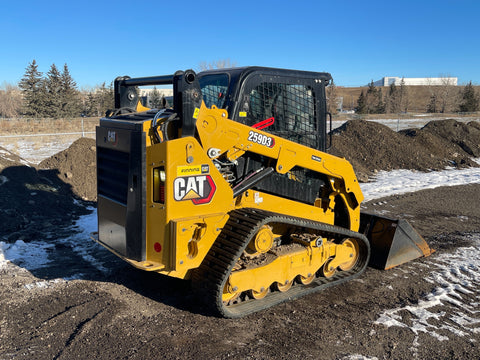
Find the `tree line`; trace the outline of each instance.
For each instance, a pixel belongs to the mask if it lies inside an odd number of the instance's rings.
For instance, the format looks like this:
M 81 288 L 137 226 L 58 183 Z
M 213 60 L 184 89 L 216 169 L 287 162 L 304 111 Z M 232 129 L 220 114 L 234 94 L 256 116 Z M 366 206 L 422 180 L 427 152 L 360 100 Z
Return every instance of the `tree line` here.
M 60 72 L 55 64 L 51 65 L 49 71 L 45 74 L 38 70 L 38 65 L 34 59 L 26 68 L 23 76 L 17 86 L 5 83 L 0 91 L 0 117 L 8 118 L 22 116 L 37 118 L 72 118 L 82 116 L 101 116 L 109 109 L 114 108 L 114 97 L 112 83 L 108 86 L 104 83 L 89 91 L 79 91 L 75 81 L 71 75 L 67 63 Z
M 412 103 L 412 95 L 410 92 L 409 87 L 405 85 L 404 78 L 398 87 L 393 82 L 383 94 L 383 87 L 376 87 L 372 80 L 366 91 L 362 90 L 357 100 L 357 105 L 354 111 L 359 114 L 384 114 L 407 113 Z M 476 91 L 471 81 L 462 88 L 449 83 L 447 77 L 442 85 L 426 85 L 429 92 L 429 96 L 428 101 L 425 105 L 425 112 L 430 113 L 467 112 L 475 112 L 480 110 L 480 96 Z
M 109 109 L 114 108 L 114 97 L 112 83 L 108 86 L 104 83 L 89 91 L 80 91 L 70 73 L 66 63 L 61 71 L 53 63 L 46 75 L 39 71 L 37 63 L 34 59 L 26 68 L 23 76 L 18 85 L 4 84 L 0 90 L 0 117 L 8 118 L 22 116 L 38 118 L 69 118 L 81 116 L 102 116 Z M 359 114 L 369 114 L 404 113 L 408 112 L 412 104 L 412 98 L 416 95 L 411 93 L 403 78 L 399 86 L 393 83 L 386 89 L 382 87 L 376 87 L 372 80 L 366 90 L 362 90 L 357 100 L 355 111 Z M 471 82 L 462 88 L 449 83 L 449 79 L 445 78 L 442 85 L 435 86 L 427 85 L 429 95 L 424 111 L 431 113 L 460 112 L 475 112 L 480 110 L 480 97 Z M 336 86 L 333 82 L 327 89 L 328 109 L 331 113 L 336 113 L 338 97 Z M 159 107 L 165 100 L 155 88 L 149 97 L 149 107 Z M 225 62 L 207 64 L 201 64 L 201 69 L 206 68 L 222 67 Z

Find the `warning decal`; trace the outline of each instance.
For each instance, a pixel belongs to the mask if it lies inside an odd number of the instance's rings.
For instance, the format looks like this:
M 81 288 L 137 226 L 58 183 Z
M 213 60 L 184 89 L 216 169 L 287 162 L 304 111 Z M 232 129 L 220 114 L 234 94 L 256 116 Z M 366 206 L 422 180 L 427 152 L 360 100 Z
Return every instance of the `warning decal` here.
M 200 175 L 203 174 L 208 174 L 209 172 L 209 165 L 207 164 L 202 164 L 200 165 L 196 165 L 178 166 L 177 169 L 177 176 Z

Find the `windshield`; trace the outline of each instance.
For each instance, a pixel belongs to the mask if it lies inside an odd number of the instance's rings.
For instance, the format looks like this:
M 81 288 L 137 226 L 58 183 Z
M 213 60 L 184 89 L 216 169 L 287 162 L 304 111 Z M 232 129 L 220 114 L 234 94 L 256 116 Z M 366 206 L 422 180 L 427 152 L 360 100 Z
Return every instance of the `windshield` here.
M 199 81 L 203 96 L 203 99 L 207 107 L 211 108 L 213 104 L 218 108 L 224 108 L 225 104 L 226 94 L 228 87 L 229 78 L 227 74 L 214 74 L 210 75 L 206 75 L 201 77 Z

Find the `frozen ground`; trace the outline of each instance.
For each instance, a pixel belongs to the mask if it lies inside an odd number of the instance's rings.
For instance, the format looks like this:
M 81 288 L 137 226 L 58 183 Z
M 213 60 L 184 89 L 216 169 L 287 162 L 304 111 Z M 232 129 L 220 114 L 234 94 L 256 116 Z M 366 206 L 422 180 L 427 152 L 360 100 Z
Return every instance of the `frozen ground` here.
M 413 346 L 418 346 L 418 337 L 420 333 L 425 333 L 441 341 L 451 340 L 457 336 L 469 338 L 473 342 L 477 341 L 473 335 L 480 334 L 480 282 L 479 278 L 480 272 L 480 234 L 468 235 L 472 246 L 459 248 L 453 253 L 443 253 L 435 257 L 434 261 L 430 260 L 423 265 L 435 269 L 425 280 L 437 286 L 432 292 L 427 294 L 415 304 L 387 310 L 382 313 L 375 322 L 390 327 L 407 327 L 416 335 Z M 439 330 L 447 330 L 447 335 L 442 335 Z M 446 308 L 455 308 L 453 314 Z

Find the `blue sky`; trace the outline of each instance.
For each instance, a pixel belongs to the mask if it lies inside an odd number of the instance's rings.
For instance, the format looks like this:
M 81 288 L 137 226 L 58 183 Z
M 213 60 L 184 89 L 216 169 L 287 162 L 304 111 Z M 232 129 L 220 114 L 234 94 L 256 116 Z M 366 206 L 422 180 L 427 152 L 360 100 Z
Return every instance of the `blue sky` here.
M 80 88 L 111 82 L 116 76 L 125 75 L 135 77 L 170 74 L 176 71 L 191 68 L 199 70 L 199 63 L 227 59 L 239 66 L 256 65 L 331 72 L 336 84 L 342 86 L 361 86 L 385 76 L 424 77 L 457 76 L 460 84 L 470 81 L 480 85 L 480 2 L 472 0 L 402 1 L 309 1 L 195 1 L 85 1 L 31 1 L 17 0 L 0 3 L 0 30 L 3 35 L 0 53 L 0 83 L 18 83 L 28 65 L 35 58 L 41 72 L 47 73 L 54 62 L 60 70 L 65 63 Z

